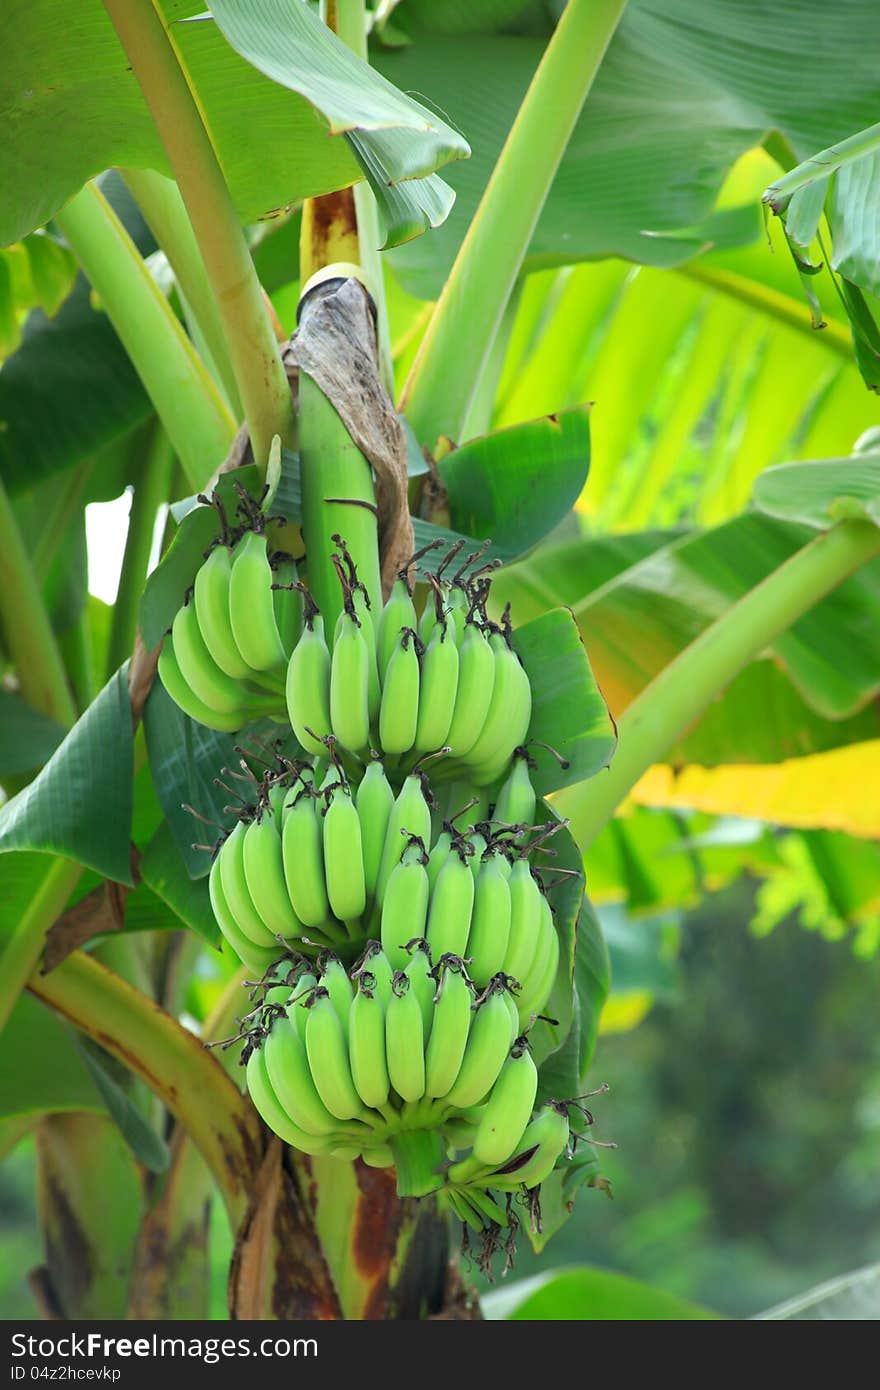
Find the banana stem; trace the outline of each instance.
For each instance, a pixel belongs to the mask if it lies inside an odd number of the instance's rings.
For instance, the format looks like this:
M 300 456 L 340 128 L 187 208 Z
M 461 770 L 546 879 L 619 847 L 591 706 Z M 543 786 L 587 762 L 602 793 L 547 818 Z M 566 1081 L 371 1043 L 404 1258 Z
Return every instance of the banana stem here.
M 229 355 L 217 302 L 180 192 L 174 181 L 150 169 L 123 169 L 121 173 L 158 244 L 166 254 L 181 294 L 198 327 L 227 399 L 236 413 L 240 413 L 241 407 L 236 378 Z
M 27 984 L 32 993 L 92 1038 L 144 1080 L 186 1130 L 203 1157 L 224 1200 L 233 1230 L 237 1230 L 252 1197 L 252 1185 L 262 1150 L 261 1126 L 254 1110 L 203 1043 L 152 1000 L 84 952 L 75 952 L 48 975 L 33 974 Z
M 438 1130 L 398 1131 L 389 1137 L 389 1146 L 394 1156 L 397 1175 L 397 1196 L 403 1196 L 423 1197 L 437 1191 L 442 1185 L 440 1170 L 443 1159 L 443 1146 Z
M 573 129 L 625 7 L 626 0 L 569 0 L 534 76 L 436 306 L 401 395 L 400 405 L 421 442 L 432 449 L 441 434 L 460 440 L 467 415 L 536 224 Z
M 12 1009 L 36 968 L 41 956 L 47 932 L 62 912 L 83 871 L 82 866 L 60 856 L 50 862 L 41 884 L 31 898 L 0 958 L 0 1034 L 4 1030 Z
M 11 503 L 0 479 L 0 621 L 7 650 L 15 667 L 22 694 L 28 703 L 65 726 L 71 726 L 76 720 L 76 708 L 67 680 L 60 652 Z
M 582 850 L 586 850 L 642 775 L 655 762 L 662 758 L 733 678 L 814 605 L 869 560 L 880 554 L 880 529 L 864 521 L 844 521 L 811 541 L 736 603 L 656 677 L 628 707 L 618 723 L 619 744 L 609 769 L 590 781 L 554 796 L 555 809 L 571 820 L 571 832 Z
M 293 403 L 278 346 L 247 243 L 189 78 L 165 16 L 152 0 L 104 0 L 105 6 L 131 64 L 167 154 L 190 219 L 215 296 L 258 467 L 265 475 L 272 439 L 277 433 L 285 444 L 294 441 Z
M 311 377 L 301 370 L 299 377 L 299 435 L 301 464 L 303 533 L 307 552 L 309 585 L 323 618 L 327 642 L 332 645 L 336 622 L 343 609 L 343 593 L 330 557 L 338 549 L 332 535 L 340 534 L 348 547 L 362 583 L 370 596 L 374 618 L 377 622 L 382 600 L 375 496 L 370 466 L 347 432 L 339 414 Z
M 193 488 L 200 489 L 228 452 L 236 426 L 216 386 L 112 208 L 95 184 L 87 184 L 56 216 L 56 220 L 99 297 L 155 407 Z
M 137 626 L 139 601 L 147 574 L 158 508 L 168 499 L 174 460 L 174 455 L 165 431 L 158 423 L 154 429 L 133 495 L 119 588 L 114 608 L 106 662 L 106 680 L 110 677 L 132 652 Z

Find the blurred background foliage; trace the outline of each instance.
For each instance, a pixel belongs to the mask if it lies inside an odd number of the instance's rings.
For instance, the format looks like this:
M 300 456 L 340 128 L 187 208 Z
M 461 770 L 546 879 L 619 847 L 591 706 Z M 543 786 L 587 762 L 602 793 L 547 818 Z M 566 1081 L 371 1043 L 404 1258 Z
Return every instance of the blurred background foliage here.
M 572 1220 L 538 1258 L 521 1242 L 518 1276 L 576 1261 L 606 1266 L 733 1317 L 750 1316 L 829 1277 L 880 1260 L 875 1187 L 880 1155 L 880 1043 L 874 1027 L 880 970 L 880 740 L 875 608 L 880 568 L 869 565 L 836 613 L 837 646 L 776 649 L 744 672 L 663 766 L 652 770 L 590 850 L 584 867 L 612 951 L 613 983 L 592 1075 L 612 1088 L 595 1102 L 595 1137 L 620 1147 L 597 1151 L 597 1171 L 611 1179 L 613 1199 L 585 1190 Z M 518 622 L 558 600 L 573 604 L 611 711 L 617 716 L 659 667 L 736 596 L 735 570 L 761 561 L 762 526 L 747 509 L 757 474 L 785 460 L 843 457 L 875 443 L 880 409 L 854 362 L 847 318 L 827 274 L 814 284 L 826 325 L 817 333 L 778 224 L 763 225 L 759 197 L 786 166 L 867 123 L 877 85 L 864 6 L 850 0 L 830 18 L 818 4 L 770 7 L 772 64 L 741 47 L 739 63 L 724 62 L 762 6 L 712 0 L 720 40 L 689 32 L 686 0 L 666 5 L 634 3 L 590 101 L 562 168 L 469 415 L 464 438 L 592 401 L 590 479 L 575 508 L 544 546 L 505 575 Z M 100 305 L 50 224 L 0 252 L 0 466 L 82 706 L 126 650 L 112 607 L 131 495 L 141 496 L 153 442 L 152 407 Z M 405 382 L 437 293 L 559 6 L 494 0 L 385 4 L 371 56 L 391 80 L 439 106 L 470 138 L 475 158 L 443 170 L 459 199 L 449 223 L 384 258 L 396 384 Z M 0 1307 L 8 1318 L 36 1313 L 24 1277 L 40 1260 L 28 1119 L 0 1123 Z M 285 334 L 296 325 L 299 213 L 294 209 L 250 228 L 255 264 Z M 64 732 L 3 692 L 2 788 L 13 793 Z M 170 269 L 117 174 L 101 184 L 178 314 L 188 316 Z M 185 1016 L 197 1023 L 215 1003 L 229 969 L 216 952 L 190 938 Z M 145 887 L 133 896 L 127 926 L 140 932 L 179 924 Z M 658 69 L 629 112 L 624 79 L 649 51 Z M 215 1219 L 215 1314 L 221 1317 L 228 1237 Z M 147 839 L 160 815 L 141 776 L 135 815 Z M 172 528 L 163 507 L 155 519 L 152 560 Z M 803 78 L 804 53 L 820 43 L 822 70 Z M 657 124 L 658 145 L 623 138 Z M 169 496 L 191 492 L 175 463 Z M 846 37 L 845 8 L 866 42 Z

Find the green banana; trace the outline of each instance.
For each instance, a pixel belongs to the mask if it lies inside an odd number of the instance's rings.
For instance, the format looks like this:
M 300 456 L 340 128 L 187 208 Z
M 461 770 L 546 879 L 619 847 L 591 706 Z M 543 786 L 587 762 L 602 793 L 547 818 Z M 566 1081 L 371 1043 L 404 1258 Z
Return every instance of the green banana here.
M 219 872 L 223 896 L 234 919 L 242 931 L 255 945 L 268 948 L 276 946 L 272 932 L 260 915 L 249 892 L 244 863 L 244 844 L 247 828 L 240 820 L 221 846 L 216 862 Z
M 526 1045 L 515 1047 L 504 1064 L 490 1094 L 486 1109 L 477 1127 L 473 1144 L 473 1156 L 480 1163 L 493 1166 L 503 1163 L 510 1156 L 521 1139 L 530 1119 L 537 1091 L 538 1077 L 537 1068 Z
M 542 928 L 535 960 L 522 988 L 517 1002 L 520 1027 L 527 1027 L 532 1016 L 539 1013 L 546 1004 L 552 991 L 558 969 L 560 950 L 559 941 L 549 904 L 543 899 L 546 906 L 542 913 Z
M 240 960 L 259 976 L 277 959 L 282 949 L 278 943 L 268 946 L 257 945 L 241 930 L 226 901 L 220 878 L 219 855 L 212 864 L 208 881 L 209 893 L 213 914 L 224 937 Z
M 268 671 L 282 668 L 287 660 L 276 621 L 272 588 L 273 576 L 267 552 L 266 536 L 250 530 L 236 543 L 233 554 L 229 587 L 229 609 L 232 632 L 243 659 L 256 671 Z
M 471 850 L 469 861 L 472 875 L 476 884 L 481 868 L 483 855 L 487 848 L 487 841 L 484 835 L 478 831 L 474 831 L 466 837 Z
M 344 923 L 356 923 L 365 911 L 366 901 L 361 824 L 349 787 L 340 782 L 328 794 L 328 804 L 323 820 L 323 853 L 326 888 L 330 906 L 335 916 Z
M 501 866 L 503 855 L 489 852 L 482 860 L 476 881 L 472 916 L 466 951 L 469 962 L 468 969 L 471 978 L 479 987 L 485 987 L 493 976 L 502 970 L 508 947 L 511 922 L 511 897 L 509 884 Z
M 309 1065 L 319 1096 L 330 1113 L 340 1120 L 347 1120 L 360 1116 L 363 1106 L 352 1079 L 345 1034 L 342 1023 L 326 990 L 319 986 L 313 993 L 306 1025 L 306 1048 Z
M 286 700 L 290 722 L 299 743 L 306 752 L 314 756 L 326 755 L 326 747 L 320 740 L 332 733 L 330 704 L 331 656 L 325 640 L 323 618 L 315 607 L 309 596 L 306 600 L 303 631 L 290 659 L 286 681 Z
M 323 957 L 320 963 L 323 967 L 319 985 L 327 991 L 341 1024 L 346 1041 L 348 1041 L 349 1016 L 354 993 L 352 984 L 339 958 L 332 957 Z
M 510 1016 L 503 994 L 503 988 L 500 984 L 496 987 L 490 986 L 475 1011 L 461 1066 L 455 1081 L 444 1099 L 444 1107 L 465 1108 L 480 1103 L 492 1088 L 510 1049 Z
M 382 1169 L 392 1167 L 394 1163 L 394 1159 L 391 1149 L 385 1144 L 377 1144 L 369 1147 L 365 1147 L 361 1155 L 362 1161 L 366 1166 L 377 1169 Z
M 495 1189 L 515 1191 L 521 1187 L 532 1188 L 540 1185 L 550 1174 L 569 1143 L 570 1129 L 565 1107 L 551 1101 L 541 1108 L 527 1126 L 511 1157 L 492 1174 L 489 1184 Z
M 416 1102 L 424 1095 L 425 1077 L 424 1037 L 422 1015 L 417 996 L 405 974 L 399 971 L 393 976 L 392 993 L 385 1013 L 387 1066 L 391 1085 L 404 1102 Z
M 292 556 L 280 552 L 271 558 L 273 577 L 273 606 L 276 625 L 287 662 L 302 635 L 303 617 L 303 604 L 301 594 L 296 587 L 298 583 L 298 573 L 296 563 Z
M 452 835 L 449 829 L 443 828 L 430 852 L 427 866 L 426 867 L 430 892 L 433 892 L 439 874 L 449 855 L 452 844 Z
M 301 1130 L 314 1135 L 339 1134 L 340 1121 L 326 1108 L 316 1088 L 310 1068 L 305 1043 L 292 1019 L 286 1017 L 274 1021 L 269 1036 L 263 1045 L 267 1074 L 276 1098 L 286 1114 Z
M 459 680 L 459 651 L 452 634 L 445 624 L 437 624 L 425 651 L 422 661 L 419 688 L 418 716 L 414 745 L 417 752 L 433 752 L 445 746 L 452 720 Z
M 360 960 L 356 973 L 361 974 L 370 973 L 374 982 L 372 988 L 386 1009 L 391 993 L 394 970 L 379 942 L 373 941 L 367 943 L 367 947 Z
M 445 742 L 450 749 L 452 758 L 467 759 L 473 747 L 481 736 L 492 704 L 496 665 L 494 653 L 482 630 L 474 622 L 468 622 L 460 646 L 458 689 L 452 718 Z
M 232 715 L 247 708 L 250 698 L 239 682 L 226 674 L 212 658 L 201 633 L 194 603 L 190 602 L 179 608 L 172 624 L 171 640 L 181 675 L 198 700 L 209 709 L 225 715 Z
M 527 858 L 518 858 L 513 865 L 509 881 L 511 907 L 510 930 L 503 970 L 522 985 L 529 974 L 536 954 L 541 928 L 543 894 L 532 874 Z
M 369 691 L 370 652 L 361 625 L 354 612 L 353 606 L 348 606 L 340 616 L 335 630 L 330 681 L 330 721 L 333 733 L 341 745 L 353 754 L 357 754 L 368 748 L 370 739 Z
M 367 908 L 371 907 L 375 897 L 377 883 L 391 810 L 394 803 L 394 795 L 386 776 L 382 762 L 371 761 L 356 792 L 356 806 L 361 828 L 362 855 Z
M 419 711 L 420 669 L 417 633 L 411 628 L 402 628 L 393 649 L 383 680 L 379 721 L 379 739 L 384 752 L 389 755 L 401 755 L 409 751 L 415 742 Z
M 431 1031 L 426 1051 L 425 1066 L 425 1095 L 434 1098 L 445 1097 L 457 1078 L 467 1045 L 472 1016 L 473 996 L 460 960 L 446 958 L 438 962 L 439 983 Z
M 226 544 L 218 544 L 210 553 L 196 574 L 194 585 L 194 604 L 200 630 L 206 646 L 215 663 L 230 677 L 238 680 L 251 678 L 256 674 L 241 655 L 233 634 L 229 613 L 229 587 L 231 572 L 230 552 Z
M 488 785 L 502 773 L 515 747 L 521 745 L 526 736 L 531 719 L 531 689 L 527 674 L 503 633 L 493 632 L 488 641 L 494 657 L 494 676 L 491 701 L 481 733 L 467 753 L 467 760 L 475 785 Z
M 447 954 L 464 956 L 470 928 L 474 897 L 474 879 L 468 862 L 457 845 L 449 855 L 438 875 L 429 906 L 427 936 L 433 959 L 438 959 Z
M 381 942 L 385 954 L 393 969 L 404 969 L 409 959 L 406 947 L 409 942 L 424 935 L 427 915 L 429 890 L 424 851 L 421 840 L 411 839 L 407 844 L 401 860 L 389 877 L 381 909 Z
M 242 856 L 246 885 L 256 911 L 271 933 L 289 940 L 302 936 L 302 925 L 293 909 L 285 882 L 281 840 L 271 808 L 266 806 L 260 815 L 247 828 L 244 835 Z
M 316 804 L 316 794 L 307 783 L 297 795 L 285 818 L 282 835 L 282 849 L 284 873 L 288 892 L 296 915 L 305 927 L 319 929 L 331 914 L 326 888 L 323 851 L 323 830 Z
M 383 902 L 390 875 L 402 857 L 407 842 L 403 836 L 420 839 L 424 845 L 430 843 L 431 829 L 431 810 L 425 795 L 422 773 L 415 772 L 406 777 L 390 811 L 376 886 L 375 899 L 379 905 Z
M 288 1010 L 288 1016 L 293 1022 L 301 1041 L 305 1046 L 305 1032 L 308 1016 L 308 1002 L 318 982 L 316 975 L 310 972 L 305 972 L 299 976 L 292 991 L 290 1004 Z
M 417 624 L 416 613 L 407 579 L 400 575 L 395 582 L 380 615 L 376 639 L 377 660 L 380 679 L 384 681 L 390 658 L 403 628 L 414 629 Z
M 436 983 L 432 975 L 432 960 L 427 943 L 423 938 L 415 943 L 409 963 L 405 968 L 404 972 L 418 1001 L 422 1016 L 423 1028 L 423 1041 L 427 1046 L 432 1029 Z
M 378 1109 L 387 1104 L 390 1088 L 390 1082 L 386 1058 L 385 1011 L 376 989 L 376 979 L 370 972 L 365 972 L 360 978 L 359 989 L 351 1003 L 349 1017 L 349 1057 L 352 1076 L 356 1090 L 366 1106 Z
M 536 808 L 536 796 L 530 775 L 530 760 L 524 749 L 521 748 L 515 752 L 513 764 L 507 778 L 501 787 L 495 807 L 493 820 L 504 824 L 533 826 Z
M 368 597 L 362 586 L 354 588 L 353 597 L 355 613 L 360 622 L 368 653 L 368 709 L 371 726 L 378 720 L 381 698 L 381 684 L 379 676 L 375 627 Z
M 158 675 L 168 695 L 187 717 L 206 727 L 225 732 L 236 732 L 253 716 L 249 710 L 241 708 L 232 713 L 224 714 L 211 709 L 196 697 L 182 673 L 170 638 L 166 636 L 158 661 Z
M 268 1077 L 262 1048 L 254 1048 L 247 1062 L 246 1075 L 248 1090 L 255 1107 L 267 1126 L 287 1143 L 303 1152 L 315 1155 L 329 1152 L 329 1146 L 325 1137 L 307 1133 L 293 1123 L 279 1103 Z

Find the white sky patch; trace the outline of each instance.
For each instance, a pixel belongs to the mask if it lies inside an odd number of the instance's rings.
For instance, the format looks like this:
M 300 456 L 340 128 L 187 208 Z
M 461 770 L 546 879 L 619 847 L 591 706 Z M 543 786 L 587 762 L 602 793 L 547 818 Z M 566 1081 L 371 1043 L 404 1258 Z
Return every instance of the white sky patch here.
M 108 604 L 113 604 L 116 600 L 127 534 L 132 493 L 127 490 L 122 496 L 109 502 L 88 504 L 85 515 L 88 558 L 88 587 L 91 594 Z

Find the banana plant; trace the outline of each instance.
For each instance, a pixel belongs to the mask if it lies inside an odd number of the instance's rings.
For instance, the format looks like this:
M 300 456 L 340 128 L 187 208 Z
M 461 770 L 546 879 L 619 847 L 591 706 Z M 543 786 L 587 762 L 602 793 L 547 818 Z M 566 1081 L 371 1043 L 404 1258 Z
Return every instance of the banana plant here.
M 578 1190 L 602 1187 L 585 1092 L 598 1089 L 589 1071 L 609 984 L 608 952 L 584 880 L 605 857 L 616 813 L 661 762 L 776 762 L 793 750 L 846 752 L 873 737 L 880 657 L 863 628 L 876 602 L 880 465 L 870 448 L 851 457 L 750 470 L 740 455 L 713 445 L 709 500 L 688 514 L 715 529 L 604 534 L 599 527 L 649 524 L 685 440 L 715 397 L 700 343 L 711 343 L 733 417 L 762 408 L 738 341 L 745 305 L 766 312 L 766 364 L 784 349 L 777 325 L 802 335 L 795 309 L 756 260 L 754 209 L 713 206 L 718 184 L 764 135 L 774 160 L 791 165 L 873 95 L 858 25 L 870 7 L 853 0 L 849 37 L 828 62 L 848 75 L 843 116 L 826 73 L 823 120 L 809 124 L 794 97 L 800 70 L 714 76 L 680 36 L 693 0 L 660 15 L 647 0 L 570 0 L 558 21 L 517 32 L 522 4 L 452 15 L 416 1 L 370 10 L 361 0 L 314 9 L 277 0 L 80 0 L 23 14 L 4 66 L 18 120 L 1 156 L 12 192 L 0 222 L 0 1023 L 18 1061 L 1 1089 L 4 1149 L 34 1134 L 45 1260 L 29 1281 L 43 1316 L 206 1316 L 212 1205 L 226 1222 L 228 1312 L 234 1318 L 410 1318 L 479 1316 L 478 1301 L 450 1255 L 463 1224 L 493 1244 L 513 1233 L 503 1194 L 541 1191 L 519 1218 L 539 1250 L 566 1218 Z M 85 506 L 132 490 L 119 593 L 111 609 L 87 595 Z M 606 351 L 605 394 L 622 411 L 622 372 L 650 369 L 627 421 L 606 424 L 594 507 L 586 365 Z M 635 136 L 619 91 L 640 92 L 647 121 L 666 108 L 665 91 L 689 90 L 688 129 L 678 127 L 629 201 L 647 143 Z M 654 384 L 684 396 L 643 489 L 628 448 Z M 738 112 L 747 80 L 761 126 L 739 128 L 730 116 L 711 165 L 691 177 L 688 139 L 702 108 Z M 653 356 L 632 335 L 673 282 L 682 292 Z M 831 389 L 843 378 L 832 447 L 853 384 L 841 320 L 828 352 Z M 834 414 L 831 395 L 794 383 L 782 450 L 807 407 Z M 527 961 L 514 951 L 514 896 L 544 933 Z M 827 8 L 810 2 L 800 18 L 804 47 L 828 36 Z M 445 54 L 449 101 L 414 79 Z M 736 712 L 758 695 L 774 713 L 758 730 Z M 700 29 L 710 56 L 721 46 L 723 4 Z M 490 71 L 496 88 L 483 122 L 469 106 Z M 613 179 L 601 153 L 609 129 L 625 149 Z

